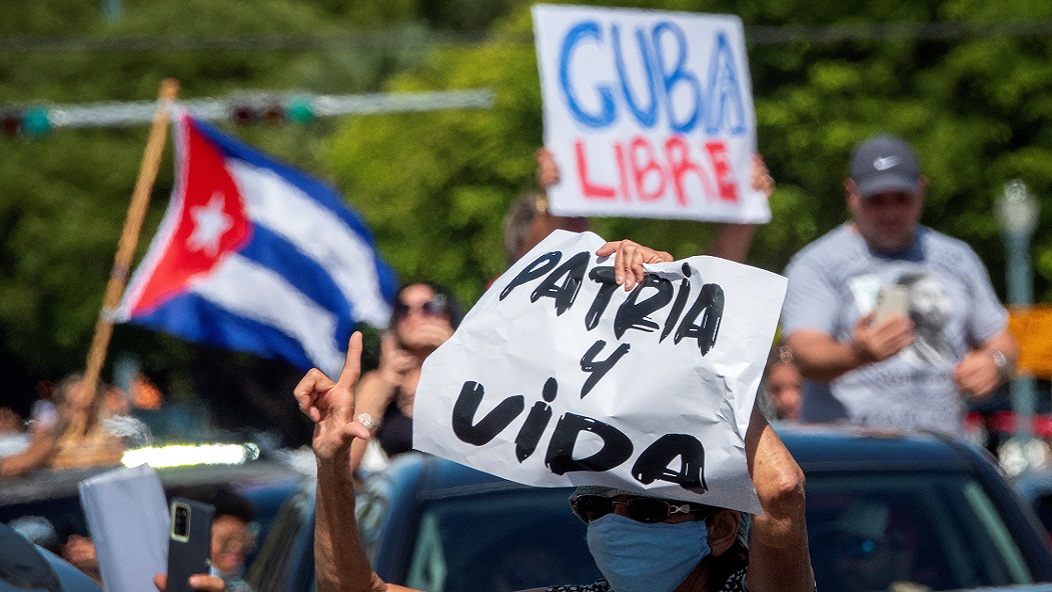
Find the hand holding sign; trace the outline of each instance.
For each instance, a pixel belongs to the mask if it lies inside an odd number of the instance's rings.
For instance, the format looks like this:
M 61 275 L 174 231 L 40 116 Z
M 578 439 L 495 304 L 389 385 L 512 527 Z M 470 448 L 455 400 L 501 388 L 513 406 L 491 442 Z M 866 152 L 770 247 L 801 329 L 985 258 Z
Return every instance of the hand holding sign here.
M 594 234 L 556 231 L 496 280 L 463 321 L 455 334 L 425 361 L 415 403 L 413 447 L 519 482 L 538 486 L 603 485 L 754 512 L 759 509 L 746 466 L 744 439 L 760 375 L 772 340 L 785 288 L 784 277 L 707 256 L 672 262 L 669 255 L 626 241 L 608 243 Z M 619 288 L 614 273 L 621 273 L 628 291 Z
M 551 212 L 558 215 L 623 216 L 710 220 L 743 223 L 764 223 L 771 217 L 764 195 L 751 189 L 748 168 L 756 147 L 756 128 L 742 22 L 735 16 L 568 6 L 539 5 L 532 8 L 543 101 L 545 144 L 561 171 L 562 181 L 549 192 Z
M 674 259 L 669 253 L 652 249 L 628 240 L 608 242 L 597 250 L 595 254 L 601 257 L 615 255 L 614 271 L 616 284 L 623 286 L 626 291 L 633 289 L 638 283 L 643 281 L 646 271 L 642 265 L 665 262 L 670 262 Z
M 354 388 L 360 373 L 360 358 L 362 350 L 362 337 L 360 332 L 355 332 L 350 339 L 345 363 L 338 380 L 334 382 L 326 375 L 316 368 L 309 371 L 294 389 L 294 395 L 301 411 L 315 422 L 312 446 L 317 457 L 328 460 L 332 458 L 342 449 L 348 449 L 355 438 L 368 439 L 370 434 L 366 427 L 353 419 L 354 403 Z

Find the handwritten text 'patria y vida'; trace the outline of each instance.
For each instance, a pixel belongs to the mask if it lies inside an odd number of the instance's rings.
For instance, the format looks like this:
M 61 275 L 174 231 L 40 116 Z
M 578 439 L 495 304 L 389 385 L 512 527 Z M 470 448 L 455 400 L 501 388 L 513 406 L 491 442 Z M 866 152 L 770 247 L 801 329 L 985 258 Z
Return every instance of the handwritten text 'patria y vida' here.
M 584 329 L 590 332 L 600 326 L 600 319 L 613 314 L 613 338 L 619 343 L 607 357 L 599 359 L 608 342 L 598 338 L 580 358 L 580 370 L 587 375 L 578 396 L 584 399 L 615 364 L 629 354 L 631 346 L 621 340 L 629 330 L 652 333 L 660 344 L 670 337 L 675 344 L 695 345 L 703 357 L 715 346 L 724 309 L 724 290 L 716 283 L 705 283 L 696 295 L 691 293 L 691 266 L 683 264 L 683 279 L 677 283 L 650 273 L 613 311 L 609 305 L 617 288 L 612 267 L 591 265 L 594 255 L 584 250 L 565 259 L 561 251 L 546 252 L 526 266 L 499 292 L 501 302 L 517 291 L 530 289 L 529 302 L 553 307 L 558 317 L 573 308 L 585 280 L 599 284 L 584 316 Z M 545 465 L 558 476 L 573 471 L 607 471 L 627 461 L 636 449 L 631 439 L 613 425 L 585 416 L 568 412 L 559 416 L 547 447 Z M 703 444 L 690 434 L 666 434 L 651 442 L 633 463 L 632 476 L 646 486 L 660 479 L 699 493 L 705 492 Z M 520 393 L 508 396 L 480 419 L 475 418 L 486 395 L 484 386 L 475 380 L 465 381 L 452 410 L 452 429 L 459 440 L 477 446 L 485 445 L 510 426 L 526 410 L 526 397 Z M 534 454 L 552 419 L 551 403 L 558 397 L 559 383 L 554 375 L 546 380 L 539 399 L 531 408 L 514 441 L 516 459 L 521 463 Z M 582 433 L 589 433 L 603 442 L 599 450 L 583 458 L 576 457 L 575 448 Z M 667 468 L 679 457 L 678 471 Z

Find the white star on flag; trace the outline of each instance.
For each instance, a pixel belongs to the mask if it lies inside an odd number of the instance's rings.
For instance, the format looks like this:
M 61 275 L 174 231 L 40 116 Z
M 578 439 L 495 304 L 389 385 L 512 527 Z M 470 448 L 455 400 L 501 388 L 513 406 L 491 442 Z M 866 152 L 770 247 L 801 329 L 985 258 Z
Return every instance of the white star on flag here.
M 190 208 L 194 223 L 194 229 L 187 241 L 188 250 L 198 251 L 202 250 L 211 256 L 217 255 L 219 248 L 219 243 L 223 234 L 233 226 L 231 218 L 223 212 L 224 197 L 219 191 L 211 196 L 209 203 L 205 206 L 194 206 Z

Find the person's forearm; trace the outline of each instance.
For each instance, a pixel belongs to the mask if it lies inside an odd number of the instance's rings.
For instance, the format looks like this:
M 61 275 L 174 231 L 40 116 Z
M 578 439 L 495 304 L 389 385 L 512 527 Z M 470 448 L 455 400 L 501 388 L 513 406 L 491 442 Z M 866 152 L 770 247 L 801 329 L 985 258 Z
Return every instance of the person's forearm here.
M 1012 371 L 1017 368 L 1019 355 L 1019 347 L 1017 342 L 1010 332 L 1005 330 L 991 338 L 980 347 L 979 350 L 989 355 L 996 355 L 995 352 L 999 352 L 1005 356 L 1005 360 Z
M 353 477 L 360 477 L 358 473 L 367 451 L 368 441 L 362 440 L 355 440 L 352 444 L 350 451 L 349 462 L 349 470 Z
M 758 409 L 754 407 L 745 443 L 749 470 L 764 514 L 754 516 L 750 542 L 750 560 L 748 587 L 756 592 L 779 591 L 812 592 L 815 586 L 808 547 L 805 512 L 805 479 L 802 471 L 773 429 Z
M 397 393 L 399 387 L 385 379 L 379 370 L 366 373 L 360 381 L 355 392 L 355 418 L 362 413 L 367 413 L 377 420 L 382 418 L 388 406 Z
M 964 396 L 979 399 L 989 396 L 999 386 L 1012 379 L 1016 372 L 1019 352 L 1017 343 L 1010 333 L 1006 330 L 989 339 L 984 343 L 970 351 L 964 358 L 955 365 L 951 374 L 954 382 Z
M 722 223 L 715 238 L 705 254 L 741 263 L 746 258 L 756 231 L 756 224 Z
M 849 342 L 838 342 L 827 335 L 808 331 L 798 331 L 787 336 L 786 343 L 792 354 L 792 358 L 803 376 L 812 380 L 831 381 L 866 364 L 862 350 Z
M 56 442 L 55 437 L 49 433 L 35 433 L 32 437 L 29 447 L 20 453 L 3 458 L 0 462 L 0 476 L 20 476 L 45 465 L 48 459 L 55 450 Z
M 385 381 L 377 370 L 366 374 L 359 383 L 356 395 L 356 400 L 354 414 L 355 420 L 363 414 L 368 414 L 374 423 L 368 428 L 375 434 L 386 412 L 387 408 L 397 392 L 397 388 Z M 352 444 L 350 455 L 350 470 L 353 475 L 359 470 L 367 449 L 368 441 L 357 439 Z
M 315 552 L 317 588 L 320 592 L 380 592 L 386 590 L 385 584 L 372 570 L 361 542 L 354 514 L 354 489 L 349 464 L 349 449 L 344 448 L 330 459 L 317 458 L 318 480 L 316 499 Z

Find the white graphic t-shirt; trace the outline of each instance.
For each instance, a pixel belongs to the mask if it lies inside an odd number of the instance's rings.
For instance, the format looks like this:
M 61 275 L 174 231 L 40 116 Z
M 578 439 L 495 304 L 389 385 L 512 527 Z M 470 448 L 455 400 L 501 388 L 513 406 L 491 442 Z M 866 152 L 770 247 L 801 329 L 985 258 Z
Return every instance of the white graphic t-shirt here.
M 812 422 L 846 421 L 853 424 L 908 429 L 928 429 L 950 433 L 959 432 L 964 410 L 963 401 L 950 376 L 955 365 L 972 349 L 1004 330 L 1008 315 L 994 292 L 987 273 L 977 255 L 965 243 L 921 226 L 913 244 L 902 252 L 886 254 L 873 251 L 850 225 L 844 224 L 825 235 L 795 255 L 786 270 L 789 282 L 782 313 L 783 335 L 802 329 L 822 331 L 843 342 L 849 341 L 856 322 L 874 309 L 880 289 L 896 285 L 905 290 L 908 315 L 914 323 L 916 338 L 912 344 L 888 360 L 859 368 L 829 383 L 806 381 L 802 420 Z

